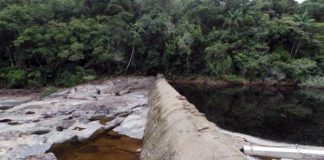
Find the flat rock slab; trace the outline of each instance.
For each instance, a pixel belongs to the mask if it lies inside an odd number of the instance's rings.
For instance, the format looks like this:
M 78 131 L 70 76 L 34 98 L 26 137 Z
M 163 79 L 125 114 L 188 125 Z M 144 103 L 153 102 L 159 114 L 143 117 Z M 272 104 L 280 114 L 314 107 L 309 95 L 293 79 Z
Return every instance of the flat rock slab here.
M 96 83 L 82 85 L 60 91 L 49 96 L 41 100 L 32 100 L 19 97 L 8 99 L 2 97 L 7 101 L 0 101 L 0 104 L 12 105 L 12 108 L 7 109 L 0 112 L 0 160 L 33 159 L 54 159 L 51 154 L 43 154 L 55 143 L 60 143 L 73 138 L 81 140 L 89 137 L 100 128 L 113 129 L 121 134 L 140 139 L 143 137 L 144 127 L 146 122 L 147 110 L 147 100 L 148 92 L 155 79 L 151 77 L 121 77 Z M 125 88 L 129 88 L 127 92 L 120 94 Z
M 121 124 L 120 126 L 116 127 L 113 131 L 117 132 L 120 134 L 127 135 L 132 138 L 138 139 L 142 139 L 144 134 L 144 130 L 146 122 L 148 110 L 147 108 L 136 108 L 133 113 L 126 118 L 125 119 Z
M 33 99 L 35 97 L 31 96 L 27 96 L 15 97 L 11 96 L 9 97 L 0 97 L 0 110 L 6 110 L 18 105 L 23 104 L 21 103 L 25 103 Z

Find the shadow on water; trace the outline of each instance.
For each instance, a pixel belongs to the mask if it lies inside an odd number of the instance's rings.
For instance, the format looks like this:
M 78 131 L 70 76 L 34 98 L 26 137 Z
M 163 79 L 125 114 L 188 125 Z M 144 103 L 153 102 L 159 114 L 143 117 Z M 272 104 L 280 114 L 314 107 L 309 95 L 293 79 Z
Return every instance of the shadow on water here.
M 130 137 L 120 135 L 112 131 L 100 130 L 93 135 L 88 139 L 82 141 L 78 141 L 77 138 L 65 142 L 60 144 L 55 144 L 46 152 L 53 152 L 58 160 L 139 160 L 140 151 L 139 151 L 142 145 L 142 141 L 140 140 L 129 138 Z
M 300 144 L 324 146 L 324 90 L 319 90 L 288 88 L 278 87 L 280 88 L 262 87 L 226 87 L 210 88 L 206 86 L 180 85 L 178 83 L 175 87 L 182 95 L 186 96 L 188 100 L 196 106 L 200 112 L 204 113 L 209 120 L 215 123 L 220 127 L 232 131 L 272 140 Z

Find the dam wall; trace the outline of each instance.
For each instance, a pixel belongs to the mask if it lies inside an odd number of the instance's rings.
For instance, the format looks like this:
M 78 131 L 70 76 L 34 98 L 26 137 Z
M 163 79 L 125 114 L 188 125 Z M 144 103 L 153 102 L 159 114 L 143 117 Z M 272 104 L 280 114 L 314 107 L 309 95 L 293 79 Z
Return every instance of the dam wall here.
M 160 78 L 156 82 L 150 92 L 149 97 L 149 112 L 143 141 L 144 143 L 141 154 L 141 160 L 243 160 L 247 158 L 236 148 L 234 146 L 230 139 L 221 133 L 218 127 L 213 123 L 208 121 L 203 114 L 198 111 L 194 105 L 188 102 L 186 98 L 182 96 L 164 79 Z

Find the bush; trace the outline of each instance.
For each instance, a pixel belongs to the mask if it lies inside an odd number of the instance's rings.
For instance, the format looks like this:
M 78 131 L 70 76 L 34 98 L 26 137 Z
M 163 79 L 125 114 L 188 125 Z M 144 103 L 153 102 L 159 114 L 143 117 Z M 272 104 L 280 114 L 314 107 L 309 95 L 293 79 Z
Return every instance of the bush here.
M 207 68 L 209 72 L 211 75 L 215 75 L 217 76 L 222 75 L 228 73 L 230 73 L 231 68 L 232 64 L 232 59 L 228 56 L 221 59 L 213 61 L 215 62 L 207 61 Z
M 206 65 L 208 73 L 213 76 L 214 75 L 218 76 L 224 74 L 230 73 L 232 65 L 232 61 L 231 57 L 227 55 L 227 51 L 229 47 L 229 45 L 225 43 L 217 42 L 214 43 L 214 44 L 210 46 L 205 49 L 205 57 Z
M 64 71 L 57 76 L 55 81 L 55 85 L 65 87 L 70 87 L 80 83 L 86 82 L 92 80 L 93 80 L 96 78 L 95 73 L 93 70 L 88 70 L 81 67 L 75 67 L 77 68 L 71 71 Z
M 291 56 L 289 52 L 285 50 L 281 47 L 280 47 L 276 49 L 272 52 L 272 60 L 281 61 L 287 62 L 291 60 Z
M 318 69 L 320 74 L 324 75 L 324 55 L 319 55 L 315 57 L 316 63 L 317 61 Z
M 324 88 L 324 76 L 314 76 L 316 77 L 311 77 L 303 81 L 300 85 L 300 86 L 305 87 L 321 88 Z
M 1 84 L 6 87 L 13 87 L 11 88 L 24 87 L 26 84 L 26 79 L 27 71 L 21 69 L 13 68 L 2 68 L 0 72 L 0 81 L 2 81 Z
M 234 57 L 235 63 L 235 64 L 239 69 L 240 75 L 246 77 L 248 77 L 252 79 L 259 77 L 263 78 L 266 74 L 265 64 L 269 63 L 268 62 L 268 57 L 264 55 L 260 55 L 256 53 L 239 53 Z
M 45 82 L 44 78 L 43 77 L 42 72 L 39 70 L 35 70 L 30 72 L 27 74 L 27 85 L 32 87 L 36 87 L 38 88 L 43 86 Z
M 248 81 L 244 78 L 240 76 L 234 75 L 227 75 L 223 77 L 224 80 L 235 83 L 244 83 Z
M 306 58 L 301 58 L 303 59 L 297 59 L 293 60 L 289 63 L 281 62 L 278 61 L 273 63 L 274 68 L 279 71 L 286 74 L 286 75 L 289 79 L 293 79 L 299 81 L 301 81 L 310 76 L 314 74 L 315 74 L 317 66 L 315 62 L 311 60 Z

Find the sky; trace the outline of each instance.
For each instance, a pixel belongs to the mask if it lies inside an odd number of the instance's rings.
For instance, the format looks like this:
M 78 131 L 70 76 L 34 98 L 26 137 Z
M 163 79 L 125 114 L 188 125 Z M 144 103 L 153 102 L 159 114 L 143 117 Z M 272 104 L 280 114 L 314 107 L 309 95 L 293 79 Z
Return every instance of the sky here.
M 297 2 L 301 3 L 306 0 L 296 0 Z

